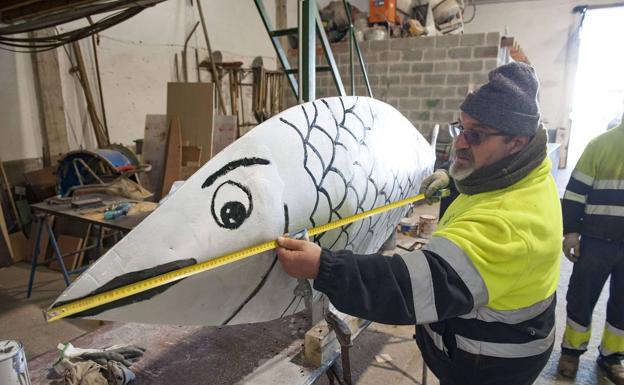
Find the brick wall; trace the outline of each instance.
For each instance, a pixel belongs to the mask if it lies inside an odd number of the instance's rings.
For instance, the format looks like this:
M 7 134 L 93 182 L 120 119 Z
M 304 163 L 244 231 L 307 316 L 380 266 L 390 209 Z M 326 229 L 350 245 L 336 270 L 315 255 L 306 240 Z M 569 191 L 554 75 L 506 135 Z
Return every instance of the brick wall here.
M 498 65 L 500 34 L 499 33 L 452 35 L 395 39 L 384 41 L 367 41 L 360 43 L 374 98 L 390 103 L 400 111 L 427 137 L 436 123 L 441 123 L 441 138 L 443 141 L 446 134 L 446 124 L 455 120 L 458 115 L 458 107 L 468 91 L 487 81 L 487 73 Z M 348 43 L 331 45 L 347 94 L 351 94 L 349 71 Z M 317 74 L 317 97 L 336 96 L 337 92 L 330 74 L 325 72 Z M 367 95 L 357 58 L 355 55 L 356 95 Z

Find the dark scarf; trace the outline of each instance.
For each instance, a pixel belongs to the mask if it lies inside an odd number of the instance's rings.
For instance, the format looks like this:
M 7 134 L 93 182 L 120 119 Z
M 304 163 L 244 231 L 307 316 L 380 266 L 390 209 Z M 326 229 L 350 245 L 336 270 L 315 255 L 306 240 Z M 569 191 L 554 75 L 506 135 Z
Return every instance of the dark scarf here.
M 524 150 L 518 153 L 507 157 L 493 164 L 480 168 L 461 181 L 454 181 L 459 192 L 470 195 L 501 189 L 510 186 L 514 184 L 526 176 L 534 169 L 540 165 L 546 156 L 546 149 L 547 137 L 546 130 L 540 128 Z

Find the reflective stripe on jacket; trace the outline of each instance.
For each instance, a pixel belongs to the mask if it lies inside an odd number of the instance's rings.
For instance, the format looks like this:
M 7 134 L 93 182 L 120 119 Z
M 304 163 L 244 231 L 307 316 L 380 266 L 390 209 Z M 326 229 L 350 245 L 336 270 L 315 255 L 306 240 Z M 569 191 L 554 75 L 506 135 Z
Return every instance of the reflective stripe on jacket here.
M 579 160 L 569 181 L 563 199 L 563 209 L 564 233 L 578 233 L 600 239 L 615 241 L 624 241 L 624 122 L 621 125 L 596 137 L 588 144 Z

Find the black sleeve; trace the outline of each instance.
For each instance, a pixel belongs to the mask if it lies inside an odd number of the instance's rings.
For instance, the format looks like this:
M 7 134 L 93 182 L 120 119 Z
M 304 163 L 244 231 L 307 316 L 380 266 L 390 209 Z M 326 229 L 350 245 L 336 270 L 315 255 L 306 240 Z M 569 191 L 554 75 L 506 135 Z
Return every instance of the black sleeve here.
M 340 311 L 358 317 L 385 324 L 415 324 L 413 299 L 409 272 L 401 256 L 386 257 L 379 254 L 357 255 L 345 250 L 333 252 L 323 248 L 321 256 L 319 272 L 314 282 L 314 288 L 326 294 L 334 306 Z
M 430 270 L 431 280 L 434 291 L 434 297 L 433 302 L 435 306 L 438 320 L 445 320 L 469 313 L 474 308 L 474 299 L 470 291 L 459 274 L 454 270 L 450 264 L 437 254 L 428 250 L 423 250 L 426 259 Z M 412 278 L 419 279 L 419 277 L 413 277 Z

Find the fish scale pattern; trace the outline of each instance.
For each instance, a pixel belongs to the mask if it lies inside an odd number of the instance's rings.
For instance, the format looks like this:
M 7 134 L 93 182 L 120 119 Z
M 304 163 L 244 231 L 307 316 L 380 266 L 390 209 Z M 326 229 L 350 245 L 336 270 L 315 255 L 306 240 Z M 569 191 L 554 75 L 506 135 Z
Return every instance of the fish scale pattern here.
M 296 125 L 284 118 L 280 118 L 282 122 L 296 131 L 301 140 L 304 154 L 304 169 L 316 187 L 316 200 L 308 218 L 310 226 L 317 226 L 394 202 L 417 194 L 422 176 L 418 167 L 410 167 L 399 169 L 388 168 L 371 150 L 373 131 L 384 129 L 366 99 L 356 99 L 352 105 L 345 105 L 343 98 L 333 98 L 333 100 L 323 99 L 300 106 L 301 112 L 305 117 L 306 127 Z M 331 249 L 347 249 L 359 253 L 369 253 L 378 251 L 386 239 L 390 236 L 396 225 L 409 208 L 405 206 L 342 227 L 316 236 L 312 239 L 323 247 Z M 319 121 L 325 116 L 333 116 L 333 121 Z M 322 109 L 330 110 L 331 114 L 326 114 Z M 320 150 L 328 148 L 332 150 L 324 152 Z

